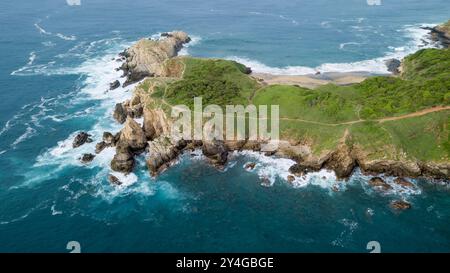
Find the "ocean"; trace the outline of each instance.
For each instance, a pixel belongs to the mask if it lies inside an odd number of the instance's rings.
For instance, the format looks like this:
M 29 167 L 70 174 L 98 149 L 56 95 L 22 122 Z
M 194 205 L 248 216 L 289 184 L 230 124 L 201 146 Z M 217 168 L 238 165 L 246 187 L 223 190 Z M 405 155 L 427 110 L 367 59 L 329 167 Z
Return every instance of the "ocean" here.
M 413 181 L 417 188 L 407 191 L 397 188 L 383 195 L 367 186 L 368 177 L 356 172 L 348 182 L 339 183 L 331 171 L 312 172 L 304 182 L 291 185 L 285 180 L 292 160 L 271 158 L 252 152 L 233 154 L 224 170 L 220 171 L 208 165 L 200 153 L 183 155 L 173 167 L 155 179 L 148 176 L 143 155 L 139 159 L 134 173 L 120 179 L 126 184 L 122 187 L 113 187 L 106 181 L 114 148 L 108 148 L 86 166 L 77 159 L 85 152 L 92 152 L 105 131 L 118 132 L 121 127 L 111 118 L 114 104 L 131 97 L 132 86 L 107 92 L 110 83 L 122 74 L 113 69 L 121 65 L 112 59 L 140 38 L 172 30 L 185 30 L 194 39 L 181 53 L 192 56 L 225 58 L 240 61 L 258 72 L 293 75 L 321 72 L 341 72 L 362 71 L 374 74 L 387 74 L 384 59 L 400 58 L 421 48 L 433 46 L 421 26 L 433 25 L 449 20 L 450 8 L 447 0 L 381 0 L 381 5 L 369 5 L 367 0 L 305 1 L 270 0 L 252 1 L 235 0 L 149 1 L 85 0 L 77 1 L 53 0 L 31 1 L 18 0 L 0 2 L 0 201 L 0 252 L 70 252 L 65 247 L 70 240 L 80 242 L 82 252 L 367 252 L 368 241 L 380 242 L 382 252 L 450 252 L 450 187 L 446 184 L 418 179 Z M 80 131 L 89 131 L 95 142 L 71 149 L 72 138 Z M 402 212 L 391 211 L 389 202 L 403 198 L 412 204 L 412 209 Z M 270 177 L 271 187 L 261 187 L 261 175 Z M 242 167 L 248 162 L 257 162 L 256 168 L 250 172 Z

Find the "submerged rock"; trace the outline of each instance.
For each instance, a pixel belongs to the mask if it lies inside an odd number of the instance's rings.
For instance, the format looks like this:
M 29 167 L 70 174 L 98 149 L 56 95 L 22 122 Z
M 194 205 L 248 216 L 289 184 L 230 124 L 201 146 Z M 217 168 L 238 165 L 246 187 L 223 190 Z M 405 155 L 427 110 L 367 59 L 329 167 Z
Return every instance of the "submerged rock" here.
M 92 162 L 95 157 L 95 155 L 88 153 L 87 154 L 83 154 L 81 158 L 79 160 L 84 164 L 86 164 Z
M 261 182 L 261 186 L 266 187 L 271 187 L 271 183 L 270 179 L 266 176 L 264 176 L 260 178 Z
M 251 162 L 249 163 L 248 163 L 243 167 L 247 170 L 253 170 L 255 168 L 256 164 L 257 163 Z
M 288 175 L 287 177 L 287 181 L 292 184 L 295 180 L 295 176 L 291 175 Z
M 375 177 L 370 179 L 369 184 L 371 187 L 378 188 L 384 191 L 386 191 L 392 189 L 392 187 L 383 180 L 383 179 L 379 177 Z
M 79 132 L 81 133 L 77 134 L 73 141 L 73 145 L 72 143 L 73 148 L 76 148 L 83 145 L 83 144 L 92 142 L 92 139 L 90 139 L 90 135 L 85 132 Z
M 401 186 L 405 188 L 415 188 L 415 185 L 407 180 L 403 178 L 396 178 L 394 181 L 394 183 Z
M 405 201 L 401 200 L 395 200 L 390 203 L 390 207 L 393 209 L 398 210 L 406 210 L 411 208 L 412 207 L 411 204 Z

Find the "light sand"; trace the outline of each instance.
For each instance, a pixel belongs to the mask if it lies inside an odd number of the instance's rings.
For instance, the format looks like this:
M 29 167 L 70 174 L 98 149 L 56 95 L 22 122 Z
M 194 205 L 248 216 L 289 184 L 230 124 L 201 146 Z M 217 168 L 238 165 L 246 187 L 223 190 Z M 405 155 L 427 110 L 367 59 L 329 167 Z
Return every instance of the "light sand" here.
M 338 85 L 348 85 L 358 83 L 363 81 L 371 75 L 360 73 L 325 73 L 317 75 L 275 75 L 264 73 L 252 73 L 251 76 L 252 76 L 261 82 L 270 85 L 278 84 L 289 85 L 297 85 L 302 87 L 309 88 L 313 89 L 319 86 L 331 83 Z

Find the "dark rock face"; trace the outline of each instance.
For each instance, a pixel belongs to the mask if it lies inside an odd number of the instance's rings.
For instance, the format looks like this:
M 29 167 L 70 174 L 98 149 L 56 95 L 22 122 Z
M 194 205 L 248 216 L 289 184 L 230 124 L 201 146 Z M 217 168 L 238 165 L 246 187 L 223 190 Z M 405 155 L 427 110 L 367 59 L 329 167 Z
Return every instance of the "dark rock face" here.
M 103 135 L 103 142 L 104 142 L 108 145 L 112 145 L 113 147 L 116 143 L 116 140 L 114 135 L 112 133 L 108 132 L 104 132 Z
M 153 77 L 154 75 L 153 73 L 145 72 L 141 71 L 139 72 L 127 70 L 128 71 L 126 80 L 123 84 L 122 86 L 125 87 L 134 83 L 138 82 L 147 77 Z
M 112 170 L 128 174 L 128 173 L 132 172 L 134 165 L 134 159 L 133 154 L 130 149 L 127 143 L 119 141 L 116 148 L 116 153 L 112 161 L 111 162 L 111 166 Z
M 202 150 L 204 155 L 210 159 L 214 165 L 221 166 L 225 165 L 227 161 L 228 155 L 228 150 L 226 146 L 223 141 L 213 140 L 215 141 L 209 142 L 203 142 Z
M 117 80 L 111 83 L 110 84 L 110 90 L 114 90 L 118 88 L 119 86 L 120 88 L 120 82 Z
M 119 180 L 116 176 L 109 174 L 108 177 L 109 182 L 113 185 L 115 186 L 119 186 L 122 185 L 122 182 L 120 181 Z
M 247 75 L 252 73 L 252 69 L 249 67 L 245 67 L 245 69 L 244 73 L 247 74 Z
M 400 73 L 399 68 L 401 65 L 401 61 L 397 59 L 389 59 L 385 61 L 385 63 L 388 69 L 388 71 L 396 75 Z
M 395 210 L 406 210 L 411 208 L 411 204 L 405 201 L 401 200 L 395 200 L 397 201 L 393 201 L 390 203 L 390 207 Z
M 85 132 L 81 132 L 74 138 L 73 145 L 72 143 L 73 148 L 76 148 L 86 143 L 88 143 L 92 142 L 92 139 L 90 139 L 90 135 Z
M 369 185 L 375 188 L 382 189 L 380 190 L 386 191 L 392 189 L 392 187 L 383 180 L 383 179 L 379 177 L 375 177 L 371 179 L 370 178 Z
M 430 27 L 423 27 L 423 29 L 431 31 L 430 32 L 430 34 L 433 41 L 438 42 L 445 48 L 449 48 L 450 44 L 450 34 L 445 31 L 442 26 L 437 26 L 432 28 Z
M 114 119 L 118 121 L 121 124 L 123 124 L 126 120 L 127 115 L 126 110 L 123 106 L 122 103 L 117 103 L 115 107 L 115 109 L 113 115 Z
M 334 170 L 338 179 L 342 179 L 350 177 L 356 165 L 356 161 L 351 155 L 350 150 L 347 145 L 340 145 L 336 151 L 332 153 L 330 158 L 325 162 L 325 167 L 329 169 Z
M 89 153 L 87 154 L 83 154 L 81 158 L 80 159 L 81 162 L 85 164 L 90 163 L 95 157 L 95 155 Z

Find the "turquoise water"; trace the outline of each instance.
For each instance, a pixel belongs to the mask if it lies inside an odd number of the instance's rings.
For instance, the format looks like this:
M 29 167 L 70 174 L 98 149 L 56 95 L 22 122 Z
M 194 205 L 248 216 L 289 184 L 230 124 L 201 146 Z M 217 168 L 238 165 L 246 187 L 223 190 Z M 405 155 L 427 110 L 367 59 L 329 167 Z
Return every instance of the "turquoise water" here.
M 401 57 L 422 47 L 427 37 L 419 26 L 447 21 L 450 9 L 445 1 L 382 1 L 382 6 L 370 6 L 364 1 L 257 1 L 132 1 L 81 1 L 81 6 L 70 6 L 63 0 L 54 1 L 17 1 L 0 4 L 0 110 L 0 251 L 34 252 L 39 251 L 66 252 L 67 241 L 79 241 L 83 251 L 204 252 L 365 252 L 368 241 L 379 241 L 384 252 L 448 252 L 450 248 L 449 186 L 422 180 L 413 181 L 418 187 L 409 192 L 398 188 L 386 194 L 375 193 L 367 185 L 368 177 L 356 173 L 348 183 L 337 183 L 333 174 L 325 171 L 314 174 L 292 186 L 285 181 L 291 161 L 268 158 L 254 153 L 234 154 L 225 171 L 214 170 L 199 156 L 184 155 L 176 165 L 155 180 L 148 177 L 143 156 L 135 173 L 125 178 L 126 187 L 112 189 L 106 178 L 110 171 L 108 165 L 114 151 L 110 148 L 97 156 L 92 164 L 84 167 L 76 159 L 84 152 L 93 152 L 95 142 L 73 150 L 70 146 L 74 135 L 80 130 L 89 131 L 97 142 L 105 130 L 116 132 L 121 128 L 110 118 L 113 105 L 130 97 L 130 87 L 103 94 L 110 83 L 121 74 L 113 69 L 119 65 L 112 58 L 139 38 L 179 28 L 191 34 L 193 41 L 182 53 L 196 56 L 235 59 L 252 66 L 255 71 L 285 74 L 303 74 L 317 71 L 363 71 L 385 74 L 383 60 L 390 57 Z M 412 203 L 412 209 L 401 213 L 393 212 L 388 205 L 391 200 L 405 199 Z M 267 188 L 260 185 L 260 175 L 270 176 L 273 185 Z M 250 173 L 243 169 L 245 162 L 258 162 L 256 169 Z M 340 192 L 331 190 L 337 184 Z

